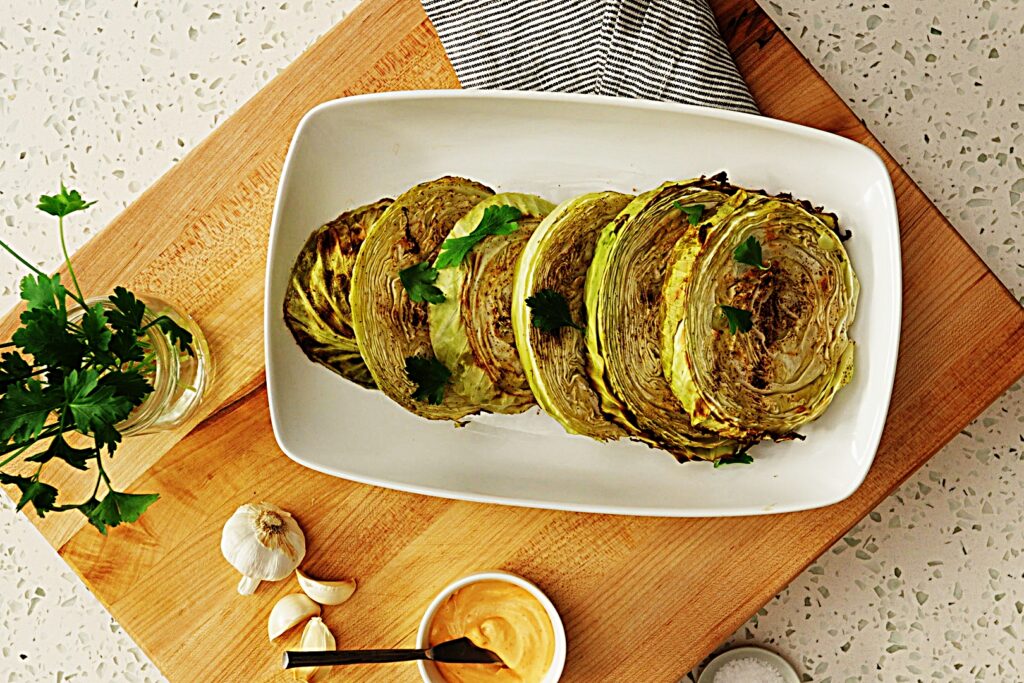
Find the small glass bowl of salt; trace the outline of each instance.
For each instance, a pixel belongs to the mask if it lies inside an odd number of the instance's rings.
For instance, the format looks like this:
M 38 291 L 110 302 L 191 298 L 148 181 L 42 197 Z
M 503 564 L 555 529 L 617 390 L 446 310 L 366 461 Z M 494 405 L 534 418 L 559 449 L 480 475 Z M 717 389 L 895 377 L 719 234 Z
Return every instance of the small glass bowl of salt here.
M 759 647 L 747 646 L 730 650 L 713 659 L 704 669 L 698 679 L 698 683 L 799 683 L 799 678 L 794 668 L 781 656 L 769 650 Z

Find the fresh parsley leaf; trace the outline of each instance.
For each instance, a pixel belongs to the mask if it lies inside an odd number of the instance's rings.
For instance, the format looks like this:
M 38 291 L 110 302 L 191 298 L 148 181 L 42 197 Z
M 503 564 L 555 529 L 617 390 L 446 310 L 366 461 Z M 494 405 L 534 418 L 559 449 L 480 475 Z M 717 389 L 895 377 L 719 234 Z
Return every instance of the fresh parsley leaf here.
M 0 355 L 0 394 L 6 391 L 8 387 L 23 380 L 28 378 L 33 372 L 32 368 L 24 359 L 21 355 L 15 352 L 7 352 Z
M 88 350 L 79 338 L 69 333 L 66 327 L 66 315 L 56 309 L 36 308 L 23 311 L 20 317 L 22 326 L 16 330 L 12 336 L 12 341 L 26 353 L 32 356 L 36 365 L 56 367 L 79 368 Z
M 133 293 L 120 286 L 114 288 L 114 294 L 107 298 L 116 308 L 107 312 L 107 319 L 111 327 L 116 331 L 137 331 L 142 325 L 145 312 L 145 304 L 138 300 Z
M 572 327 L 583 332 L 583 327 L 576 324 L 572 318 L 567 301 L 563 295 L 552 289 L 542 289 L 526 299 L 526 303 L 531 310 L 531 321 L 533 326 L 545 332 L 553 333 L 564 327 Z
M 108 386 L 99 387 L 99 373 L 92 369 L 80 371 L 72 371 L 65 377 L 64 384 L 65 402 L 77 429 L 82 432 L 97 434 L 126 418 L 131 411 L 132 403 L 124 397 L 115 395 L 114 387 Z
M 96 422 L 92 427 L 92 435 L 98 448 L 106 447 L 108 452 L 112 454 L 122 439 L 120 431 L 116 429 L 113 423 Z
M 746 240 L 735 248 L 733 252 L 734 259 L 739 262 L 763 270 L 767 270 L 768 266 L 764 265 L 762 258 L 762 250 L 760 242 L 753 236 L 749 236 Z
M 439 361 L 435 358 L 428 358 L 413 356 L 406 358 L 406 372 L 408 377 L 417 387 L 412 396 L 413 399 L 436 405 L 441 404 L 443 400 L 445 388 L 451 376 L 451 372 Z
M 145 356 L 144 346 L 140 343 L 136 330 L 119 330 L 112 335 L 108 348 L 110 352 L 122 363 L 135 362 L 140 362 L 144 360 Z
M 739 453 L 734 456 L 718 458 L 714 462 L 714 468 L 718 468 L 724 465 L 741 464 L 749 464 L 753 463 L 753 458 L 749 455 L 745 453 Z
M 149 381 L 137 370 L 133 369 L 110 371 L 99 378 L 98 387 L 111 387 L 115 395 L 127 399 L 133 407 L 140 405 L 151 392 L 153 388 Z
M 34 480 L 27 488 L 23 490 L 23 494 L 16 507 L 19 512 L 28 502 L 32 502 L 37 514 L 40 518 L 45 517 L 45 513 L 52 510 L 55 505 L 58 492 L 56 488 L 52 486 L 36 480 Z
M 673 202 L 672 206 L 686 215 L 688 221 L 690 225 L 696 225 L 699 223 L 705 209 L 705 204 L 682 205 L 678 200 Z
M 83 471 L 88 469 L 88 461 L 98 457 L 100 452 L 95 448 L 74 448 L 69 445 L 62 435 L 58 434 L 53 439 L 46 450 L 25 459 L 30 462 L 46 463 L 55 458 L 64 462 L 70 466 Z
M 167 316 L 159 316 L 153 323 L 170 339 L 172 345 L 176 345 L 180 351 L 185 352 L 191 356 L 196 356 L 192 345 L 193 337 L 191 333 L 176 323 L 174 320 Z
M 102 501 L 97 504 L 90 504 L 81 508 L 93 525 L 102 533 L 106 535 L 108 527 L 115 527 L 122 523 L 128 523 L 135 522 L 151 504 L 159 498 L 159 494 L 133 494 L 118 492 L 111 490 L 106 495 Z
M 63 304 L 65 300 L 66 290 L 60 282 L 59 272 L 51 277 L 43 274 L 25 276 L 20 283 L 20 290 L 21 298 L 26 302 L 27 310 L 49 310 L 56 311 L 63 308 Z
M 719 305 L 727 320 L 730 333 L 734 335 L 738 332 L 749 332 L 752 328 L 752 313 L 742 309 L 726 305 Z
M 424 261 L 399 272 L 400 281 L 413 302 L 438 304 L 445 301 L 445 296 L 441 289 L 433 284 L 438 279 L 438 271 L 430 266 L 428 262 Z
M 45 513 L 54 509 L 57 495 L 57 489 L 50 485 L 40 482 L 33 477 L 27 477 L 12 475 L 0 472 L 0 484 L 13 485 L 19 489 L 22 494 L 16 506 L 17 511 L 21 510 L 31 501 L 39 517 L 44 517 Z
M 487 236 L 496 235 L 506 235 L 518 229 L 518 221 L 522 216 L 521 210 L 511 205 L 487 206 L 479 223 L 470 234 L 462 237 L 446 239 L 442 244 L 441 251 L 436 260 L 434 266 L 437 270 L 458 266 L 473 247 Z
M 21 384 L 12 385 L 0 399 L 0 443 L 5 443 L 11 440 L 21 442 L 33 439 L 42 432 L 49 414 L 61 406 L 61 397 L 59 393 L 44 387 L 41 382 L 35 379 L 30 379 Z
M 107 318 L 102 304 L 95 304 L 87 309 L 80 323 L 83 330 L 86 345 L 97 354 L 105 354 L 109 348 L 112 335 L 111 331 L 107 324 Z
M 74 190 L 68 191 L 62 182 L 60 186 L 60 193 L 52 196 L 41 195 L 37 208 L 51 215 L 63 217 L 75 212 L 86 209 L 96 203 L 95 201 L 91 202 L 85 202 L 78 191 Z

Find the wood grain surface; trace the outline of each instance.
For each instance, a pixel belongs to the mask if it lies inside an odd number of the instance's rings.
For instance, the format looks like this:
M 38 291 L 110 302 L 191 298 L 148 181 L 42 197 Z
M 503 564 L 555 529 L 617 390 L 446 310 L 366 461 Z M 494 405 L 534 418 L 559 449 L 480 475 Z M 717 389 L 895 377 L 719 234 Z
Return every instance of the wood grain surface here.
M 86 290 L 99 293 L 118 283 L 167 295 L 181 302 L 206 330 L 217 365 L 215 384 L 201 415 L 177 432 L 126 441 L 110 471 L 117 482 L 163 495 L 138 523 L 101 536 L 72 515 L 53 515 L 34 522 L 171 681 L 287 681 L 277 666 L 286 642 L 267 644 L 264 621 L 276 597 L 298 589 L 293 581 L 262 585 L 252 598 L 235 594 L 236 574 L 219 555 L 220 527 L 238 504 L 266 498 L 294 512 L 306 531 L 310 549 L 304 566 L 312 575 L 355 577 L 361 585 L 352 600 L 323 614 L 342 647 L 410 646 L 421 611 L 442 584 L 476 569 L 503 568 L 526 576 L 546 590 L 563 614 L 571 646 L 564 681 L 676 681 L 961 429 L 1024 371 L 1024 311 L 943 217 L 752 0 L 712 1 L 738 64 L 764 114 L 835 132 L 863 143 L 881 153 L 892 175 L 899 205 L 904 259 L 904 312 L 899 364 L 889 417 L 875 464 L 863 486 L 847 501 L 819 511 L 747 518 L 686 520 L 617 517 L 502 507 L 435 499 L 359 485 L 304 469 L 280 453 L 271 432 L 263 381 L 262 302 L 265 251 L 274 192 L 289 139 L 301 115 L 318 102 L 346 95 L 386 90 L 459 87 L 433 29 L 415 0 L 366 0 L 152 187 L 75 257 L 76 271 Z M 414 668 L 365 667 L 321 676 L 317 679 L 415 681 Z M 9 335 L 15 320 L 9 314 L 0 331 Z

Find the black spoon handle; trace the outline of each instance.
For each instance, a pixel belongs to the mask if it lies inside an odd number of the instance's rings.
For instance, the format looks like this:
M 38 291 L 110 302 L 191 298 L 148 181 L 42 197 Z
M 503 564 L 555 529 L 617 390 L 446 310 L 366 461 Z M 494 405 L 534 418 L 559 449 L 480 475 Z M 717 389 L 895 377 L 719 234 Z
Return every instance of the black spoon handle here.
M 304 651 L 288 651 L 284 653 L 284 669 L 300 667 L 400 662 L 427 659 L 425 650 L 407 649 L 366 649 L 368 650 Z

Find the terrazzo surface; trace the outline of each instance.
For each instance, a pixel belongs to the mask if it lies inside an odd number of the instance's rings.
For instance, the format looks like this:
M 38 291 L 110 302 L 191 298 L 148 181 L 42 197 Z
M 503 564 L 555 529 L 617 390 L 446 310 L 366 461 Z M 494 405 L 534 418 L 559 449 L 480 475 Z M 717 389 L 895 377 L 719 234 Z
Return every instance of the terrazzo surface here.
M 355 0 L 332 2 L 232 2 L 17 0 L 0 8 L 0 231 L 40 265 L 57 265 L 54 226 L 33 208 L 39 193 L 52 190 L 59 177 L 100 202 L 68 232 L 72 248 L 79 246 L 355 4 Z M 859 681 L 1024 681 L 1024 557 L 1024 457 L 1024 403 L 1020 385 L 1014 387 L 726 643 L 764 643 L 793 660 L 805 681 L 832 683 Z M 881 3 L 787 0 L 763 5 L 1019 299 L 1024 293 L 1022 210 L 1024 206 L 1024 80 L 1024 3 L 951 0 Z M 162 676 L 24 518 L 0 496 L 0 681 L 162 681 Z M 20 271 L 7 258 L 0 262 L 0 307 L 13 305 Z

